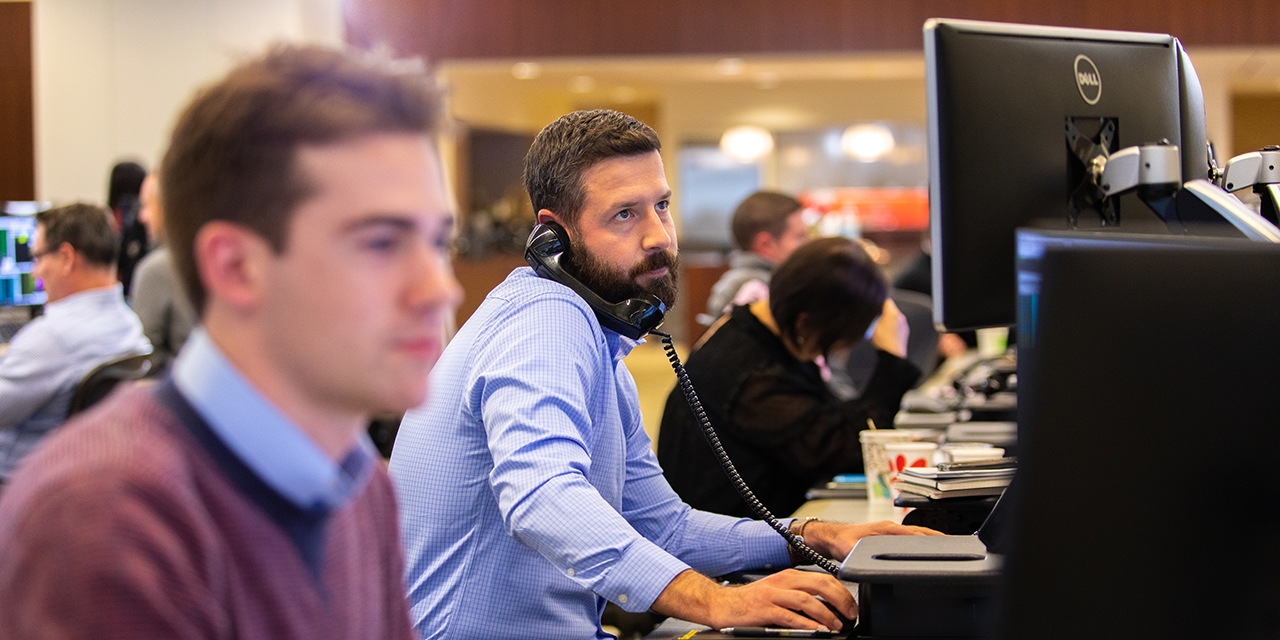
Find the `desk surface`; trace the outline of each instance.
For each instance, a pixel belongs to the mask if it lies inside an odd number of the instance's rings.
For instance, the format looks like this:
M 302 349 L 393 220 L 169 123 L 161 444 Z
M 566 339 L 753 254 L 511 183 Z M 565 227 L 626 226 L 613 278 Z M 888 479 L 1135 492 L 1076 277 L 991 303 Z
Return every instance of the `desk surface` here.
M 901 523 L 908 509 L 897 508 L 890 505 L 872 507 L 866 499 L 819 499 L 806 502 L 794 513 L 792 517 L 814 517 L 833 522 L 848 523 L 860 523 L 884 520 L 892 520 Z

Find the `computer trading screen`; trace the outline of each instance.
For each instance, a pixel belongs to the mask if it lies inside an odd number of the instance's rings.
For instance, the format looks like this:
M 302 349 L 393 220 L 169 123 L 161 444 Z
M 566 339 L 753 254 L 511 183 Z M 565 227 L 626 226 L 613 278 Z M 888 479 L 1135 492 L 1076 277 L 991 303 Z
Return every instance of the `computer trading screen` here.
M 45 303 L 45 292 L 37 289 L 37 282 L 31 272 L 33 267 L 31 241 L 35 231 L 36 223 L 35 218 L 28 216 L 0 216 L 0 307 L 11 306 L 39 305 Z

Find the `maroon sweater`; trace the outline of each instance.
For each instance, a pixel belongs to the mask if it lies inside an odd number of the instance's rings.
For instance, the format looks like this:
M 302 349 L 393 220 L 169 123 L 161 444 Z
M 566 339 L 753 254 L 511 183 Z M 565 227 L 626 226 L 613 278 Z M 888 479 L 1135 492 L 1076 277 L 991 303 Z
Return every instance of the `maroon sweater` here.
M 326 639 L 413 639 L 407 608 L 393 488 L 380 467 L 358 496 L 338 510 L 281 517 L 229 467 L 225 449 L 210 445 L 206 426 L 156 400 L 155 389 L 132 389 L 117 395 L 57 432 L 21 466 L 0 500 L 0 638 Z M 312 541 L 311 559 L 300 539 Z

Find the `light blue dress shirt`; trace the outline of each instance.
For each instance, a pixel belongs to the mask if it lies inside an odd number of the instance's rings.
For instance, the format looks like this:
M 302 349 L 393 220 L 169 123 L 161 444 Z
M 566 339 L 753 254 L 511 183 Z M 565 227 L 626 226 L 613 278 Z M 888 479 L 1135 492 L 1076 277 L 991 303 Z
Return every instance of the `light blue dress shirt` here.
M 764 523 L 692 510 L 668 487 L 643 427 L 635 384 L 622 360 L 638 343 L 601 328 L 589 306 L 569 289 L 521 267 L 495 288 L 450 343 L 433 372 L 429 403 L 405 415 L 389 466 L 398 491 L 413 621 L 424 638 L 604 638 L 599 621 L 606 598 L 629 611 L 646 611 L 674 577 L 689 567 L 711 576 L 741 569 L 788 565 L 785 542 Z
M 376 463 L 375 449 L 366 434 L 362 434 L 356 446 L 339 464 L 324 453 L 316 443 L 244 378 L 200 327 L 193 331 L 174 363 L 172 375 L 177 388 L 223 443 L 265 483 L 301 509 L 338 508 L 357 495 L 369 479 Z
M 121 285 L 83 291 L 45 305 L 43 315 L 30 321 L 12 338 L 7 351 L 0 359 L 0 478 L 8 479 L 18 464 L 44 436 L 63 423 L 77 383 L 97 365 L 122 356 L 149 352 L 151 348 L 137 317 L 124 302 Z

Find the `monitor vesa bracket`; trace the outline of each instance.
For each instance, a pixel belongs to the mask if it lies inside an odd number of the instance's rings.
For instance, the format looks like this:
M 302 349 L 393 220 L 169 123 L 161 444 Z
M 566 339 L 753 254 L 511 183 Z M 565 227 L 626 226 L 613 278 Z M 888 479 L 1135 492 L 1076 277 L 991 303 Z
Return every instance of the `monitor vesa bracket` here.
M 1076 228 L 1080 212 L 1087 210 L 1096 211 L 1102 219 L 1103 226 L 1115 226 L 1119 224 L 1119 213 L 1110 203 L 1092 175 L 1101 171 L 1097 164 L 1105 165 L 1116 131 L 1116 122 L 1112 119 L 1090 119 L 1090 123 L 1100 124 L 1097 135 L 1091 137 L 1082 133 L 1076 123 L 1076 119 L 1068 119 L 1066 123 L 1066 141 L 1072 155 L 1082 163 L 1085 169 L 1083 178 L 1070 197 L 1069 222 L 1072 229 Z
M 1233 192 L 1252 187 L 1254 193 L 1261 198 L 1261 215 L 1273 224 L 1280 225 L 1280 146 L 1267 146 L 1260 150 L 1239 155 L 1228 161 L 1216 183 L 1227 191 Z

